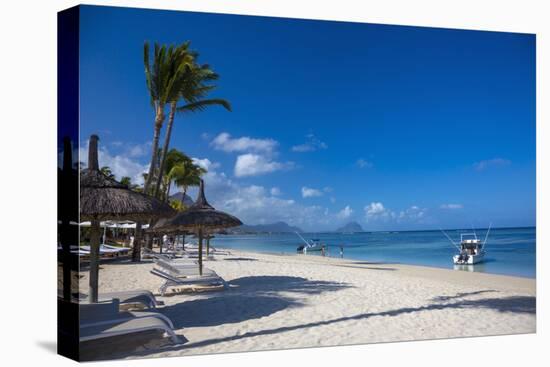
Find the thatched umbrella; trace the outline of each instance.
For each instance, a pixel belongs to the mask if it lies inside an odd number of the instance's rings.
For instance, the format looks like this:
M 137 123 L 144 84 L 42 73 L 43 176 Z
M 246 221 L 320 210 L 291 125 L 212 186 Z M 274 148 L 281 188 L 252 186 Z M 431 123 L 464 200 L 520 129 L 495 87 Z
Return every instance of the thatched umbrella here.
M 201 179 L 197 201 L 186 210 L 169 219 L 157 224 L 154 228 L 155 231 L 173 231 L 178 230 L 180 231 L 187 230 L 195 232 L 198 236 L 199 240 L 199 272 L 202 276 L 202 248 L 204 235 L 222 228 L 228 228 L 242 225 L 242 222 L 237 218 L 231 215 L 213 208 L 206 200 L 204 192 L 204 183 Z
M 108 177 L 99 170 L 98 157 L 98 135 L 91 135 L 89 144 L 88 168 L 80 172 L 80 220 L 91 220 L 90 257 L 90 298 L 92 302 L 97 302 L 98 294 L 98 281 L 100 234 L 100 220 L 130 220 L 138 222 L 147 221 L 152 218 L 165 217 L 175 214 L 174 210 L 168 205 L 150 196 L 130 190 L 127 186 Z M 140 229 L 136 227 L 136 237 Z M 133 246 L 137 246 L 139 242 L 136 238 L 137 243 Z
M 211 233 L 206 233 L 203 237 L 203 239 L 206 239 L 206 255 L 208 258 L 209 254 L 210 244 L 210 240 L 216 237 Z M 195 238 L 198 238 L 198 236 L 195 236 Z

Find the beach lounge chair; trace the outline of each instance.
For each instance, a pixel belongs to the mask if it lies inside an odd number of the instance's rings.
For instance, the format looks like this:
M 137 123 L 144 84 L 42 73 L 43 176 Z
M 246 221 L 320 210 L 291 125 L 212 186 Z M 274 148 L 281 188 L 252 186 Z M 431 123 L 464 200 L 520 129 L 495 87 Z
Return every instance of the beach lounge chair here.
M 152 312 L 119 312 L 119 303 L 115 300 L 111 301 L 80 305 L 80 342 L 149 331 L 159 330 L 164 332 L 170 336 L 172 342 L 179 343 L 179 339 L 173 330 L 173 325 L 170 319 L 160 313 Z
M 114 246 L 106 244 L 101 244 L 101 247 L 107 250 L 113 250 L 117 251 L 120 255 L 125 255 L 129 253 L 131 249 L 132 248 L 126 247 L 122 247 Z
M 145 290 L 135 290 L 131 291 L 124 291 L 116 292 L 100 293 L 98 296 L 100 301 L 107 301 L 111 299 L 118 299 L 121 305 L 128 304 L 140 304 L 149 309 L 156 309 L 158 303 L 155 297 L 152 292 Z
M 102 293 L 98 294 L 98 302 L 108 302 L 117 299 L 120 305 L 124 305 L 139 304 L 148 309 L 156 309 L 158 302 L 152 292 L 145 290 L 134 290 L 130 291 L 125 291 Z M 87 303 L 88 295 L 80 293 L 78 294 L 73 294 L 74 301 L 81 303 Z M 62 293 L 59 289 L 58 296 L 62 298 Z
M 121 250 L 123 248 L 120 248 L 113 246 L 102 244 L 100 246 L 100 256 L 107 257 L 117 257 L 124 254 L 127 254 L 127 251 Z M 90 246 L 81 246 L 79 251 L 85 251 L 89 253 L 90 251 Z
M 194 254 L 181 253 L 175 254 L 177 253 L 166 253 L 168 252 L 158 253 L 148 249 L 143 249 L 143 253 L 149 257 L 155 260 L 160 260 L 164 261 L 168 263 L 193 264 L 199 264 L 196 260 L 198 258 L 198 254 L 192 255 Z M 212 258 L 210 255 L 209 257 L 211 260 Z M 206 256 L 203 257 L 206 259 Z
M 227 285 L 225 281 L 215 273 L 212 275 L 206 275 L 194 277 L 189 277 L 183 278 L 177 277 L 158 269 L 154 269 L 149 272 L 154 275 L 158 276 L 164 279 L 165 283 L 159 288 L 159 293 L 164 296 L 168 287 L 173 286 L 191 286 L 195 285 L 204 286 L 222 286 L 225 288 Z
M 181 259 L 187 259 L 184 255 L 182 258 L 181 254 L 180 254 L 173 252 L 168 252 L 166 251 L 162 253 L 156 252 L 152 250 L 146 248 L 142 248 L 142 255 L 145 257 L 156 259 L 162 259 L 166 261 L 169 261 Z
M 155 264 L 163 271 L 172 275 L 176 277 L 186 277 L 201 276 L 199 272 L 199 266 L 196 264 L 187 265 L 175 264 L 170 262 L 166 262 L 162 260 L 155 260 Z M 217 274 L 212 270 L 207 268 L 203 268 L 203 272 L 202 276 L 210 276 Z
M 198 251 L 191 251 L 185 250 L 184 249 L 183 254 L 186 258 L 193 259 L 198 259 L 199 255 L 198 256 Z M 204 249 L 203 254 L 203 259 L 206 260 L 214 260 L 214 257 L 212 253 L 211 253 L 207 256 Z

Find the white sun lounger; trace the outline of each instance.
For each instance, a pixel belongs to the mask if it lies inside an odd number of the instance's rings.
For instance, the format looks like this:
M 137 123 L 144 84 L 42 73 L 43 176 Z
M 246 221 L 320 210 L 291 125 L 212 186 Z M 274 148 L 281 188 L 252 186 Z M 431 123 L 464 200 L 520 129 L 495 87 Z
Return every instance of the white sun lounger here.
M 91 304 L 80 304 L 80 342 L 98 339 L 155 330 L 161 330 L 168 334 L 174 343 L 178 343 L 180 338 L 173 332 L 174 327 L 170 319 L 160 313 L 152 312 L 118 312 L 119 305 L 117 301 L 110 301 Z
M 156 259 L 155 263 L 161 270 L 172 275 L 176 277 L 184 277 L 201 276 L 199 272 L 199 266 L 196 264 L 187 265 L 175 264 L 171 262 L 166 262 L 161 260 Z M 203 272 L 202 276 L 207 276 L 216 275 L 216 274 L 213 270 L 203 267 Z
M 153 293 L 147 290 L 134 290 L 130 291 L 125 291 L 102 293 L 98 294 L 98 302 L 108 302 L 117 299 L 120 304 L 140 304 L 149 309 L 156 309 L 158 303 Z M 81 293 L 77 296 L 73 296 L 75 301 L 79 303 L 86 303 L 88 299 L 88 295 L 82 294 Z M 58 291 L 58 296 L 62 297 L 62 292 Z
M 164 296 L 168 287 L 173 286 L 190 286 L 194 285 L 215 286 L 221 286 L 226 287 L 226 282 L 220 277 L 216 274 L 210 275 L 196 276 L 183 278 L 177 277 L 158 269 L 154 269 L 149 272 L 154 275 L 158 276 L 164 279 L 165 283 L 159 288 L 159 293 Z
M 101 247 L 107 250 L 114 250 L 120 253 L 121 254 L 127 254 L 131 249 L 132 248 L 126 247 L 122 247 L 114 246 L 106 244 L 101 244 Z
M 173 329 L 163 321 L 157 318 L 149 317 L 140 317 L 142 318 L 137 318 L 122 320 L 111 320 L 114 322 L 95 325 L 90 325 L 80 328 L 80 342 L 105 338 L 154 330 L 160 330 L 169 335 L 174 344 L 179 344 L 179 337 L 174 333 Z
M 189 254 L 185 252 L 181 254 L 171 253 L 163 252 L 165 253 L 158 253 L 148 249 L 143 249 L 144 254 L 156 260 L 162 260 L 168 263 L 172 263 L 177 264 L 175 263 L 186 264 L 198 264 L 197 260 L 198 258 L 198 254 Z M 211 255 L 207 258 L 210 259 L 214 259 Z M 203 258 L 207 260 L 206 254 Z
M 100 255 L 107 256 L 118 256 L 123 255 L 128 253 L 129 249 L 125 248 L 120 248 L 113 246 L 102 244 L 100 246 Z M 81 246 L 79 251 L 84 251 L 88 253 L 91 251 L 90 246 Z
M 154 259 L 161 259 L 167 261 L 189 261 L 189 258 L 173 252 L 167 252 L 159 253 L 152 250 L 146 248 L 142 248 L 142 252 L 144 256 L 147 256 Z
M 156 299 L 152 292 L 145 290 L 136 290 L 132 291 L 124 291 L 116 292 L 100 293 L 98 298 L 100 302 L 105 301 L 112 299 L 118 299 L 121 304 L 141 304 L 147 308 L 151 309 L 155 309 L 158 304 Z

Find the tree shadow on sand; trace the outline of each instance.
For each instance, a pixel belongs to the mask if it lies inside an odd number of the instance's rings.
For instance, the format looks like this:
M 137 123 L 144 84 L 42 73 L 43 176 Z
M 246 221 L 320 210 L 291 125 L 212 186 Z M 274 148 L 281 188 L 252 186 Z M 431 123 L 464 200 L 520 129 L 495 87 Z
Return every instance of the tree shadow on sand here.
M 444 302 L 460 298 L 464 298 L 464 297 L 477 295 L 487 293 L 499 292 L 495 290 L 479 290 L 481 291 L 468 292 L 458 293 L 453 296 L 440 296 L 432 298 L 432 301 L 439 302 Z
M 227 291 L 214 294 L 207 298 L 187 301 L 161 308 L 158 310 L 171 319 L 176 329 L 188 327 L 215 326 L 230 323 L 238 323 L 243 321 L 265 317 L 289 307 L 299 307 L 303 305 L 300 301 L 289 296 L 280 294 L 280 292 L 288 292 L 298 294 L 320 294 L 324 292 L 332 292 L 351 287 L 347 284 L 334 282 L 310 280 L 301 277 L 279 276 L 253 276 L 238 278 L 230 281 Z
M 351 285 L 344 283 L 328 281 L 311 280 L 302 277 L 284 276 L 250 276 L 235 279 L 230 281 L 229 285 L 232 291 L 241 292 L 248 294 L 252 292 L 259 295 L 264 294 L 272 295 L 281 292 L 288 292 L 306 294 L 320 294 L 325 292 L 336 291 L 351 287 Z
M 238 257 L 236 258 L 228 258 L 222 259 L 225 261 L 258 261 L 257 259 L 251 258 Z
M 392 267 L 379 267 L 363 266 L 343 265 L 336 265 L 334 266 L 349 268 L 353 268 L 369 270 L 389 271 L 397 271 L 397 269 Z
M 164 307 L 158 310 L 172 320 L 175 329 L 191 327 L 202 327 L 217 326 L 232 323 L 237 323 L 248 320 L 256 319 L 267 316 L 290 307 L 296 307 L 301 306 L 301 303 L 284 297 L 266 296 L 249 296 L 225 294 L 217 296 L 203 299 L 187 301 Z M 235 313 L 235 309 L 240 310 Z
M 496 298 L 491 298 L 476 300 L 465 300 L 457 302 L 445 304 L 434 304 L 418 307 L 408 307 L 387 311 L 371 313 L 365 313 L 347 317 L 343 317 L 330 320 L 313 322 L 309 323 L 250 332 L 244 334 L 206 340 L 193 343 L 189 343 L 175 349 L 184 349 L 200 347 L 258 336 L 275 334 L 297 330 L 323 326 L 348 321 L 357 321 L 378 316 L 398 316 L 403 314 L 435 310 L 458 309 L 489 309 L 501 312 L 506 312 L 522 314 L 536 314 L 536 298 L 528 296 L 512 296 L 514 297 Z
M 265 335 L 270 335 L 312 328 L 340 323 L 350 321 L 357 321 L 379 316 L 382 317 L 392 317 L 404 314 L 436 310 L 485 309 L 492 310 L 504 313 L 527 314 L 536 314 L 536 297 L 528 296 L 511 296 L 513 297 L 491 298 L 487 298 L 475 300 L 461 300 L 450 303 L 432 303 L 424 306 L 416 307 L 407 307 L 391 310 L 379 312 L 366 313 L 326 320 L 294 325 L 248 332 L 243 334 L 204 340 L 196 342 L 190 342 L 183 345 L 166 345 L 158 349 L 146 351 L 134 352 L 128 352 L 127 356 L 146 356 L 151 353 L 162 351 L 174 351 L 201 347 Z M 453 298 L 464 297 L 473 294 L 479 294 L 484 292 L 474 292 L 470 294 L 466 293 Z M 171 307 L 176 307 L 191 302 L 186 302 Z M 218 317 L 214 314 L 210 313 L 210 317 Z M 239 301 L 246 301 L 242 297 Z M 269 301 L 274 301 L 271 296 Z M 176 308 L 174 308 L 172 312 L 176 312 Z M 223 321 L 221 317 L 217 321 Z

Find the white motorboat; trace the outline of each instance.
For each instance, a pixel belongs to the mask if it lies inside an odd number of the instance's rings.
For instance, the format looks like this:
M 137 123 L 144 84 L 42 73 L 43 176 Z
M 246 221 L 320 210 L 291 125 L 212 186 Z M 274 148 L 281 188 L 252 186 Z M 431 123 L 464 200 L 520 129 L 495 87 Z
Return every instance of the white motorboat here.
M 461 233 L 460 249 L 460 253 L 453 256 L 453 261 L 455 265 L 473 265 L 482 262 L 484 258 L 485 254 L 481 240 L 477 238 L 476 233 Z
M 460 241 L 457 245 L 443 230 L 444 234 L 459 251 L 459 253 L 453 256 L 453 263 L 456 265 L 474 265 L 483 262 L 486 252 L 485 247 L 491 227 L 489 226 L 483 243 L 477 236 L 475 230 L 470 233 L 460 233 Z

